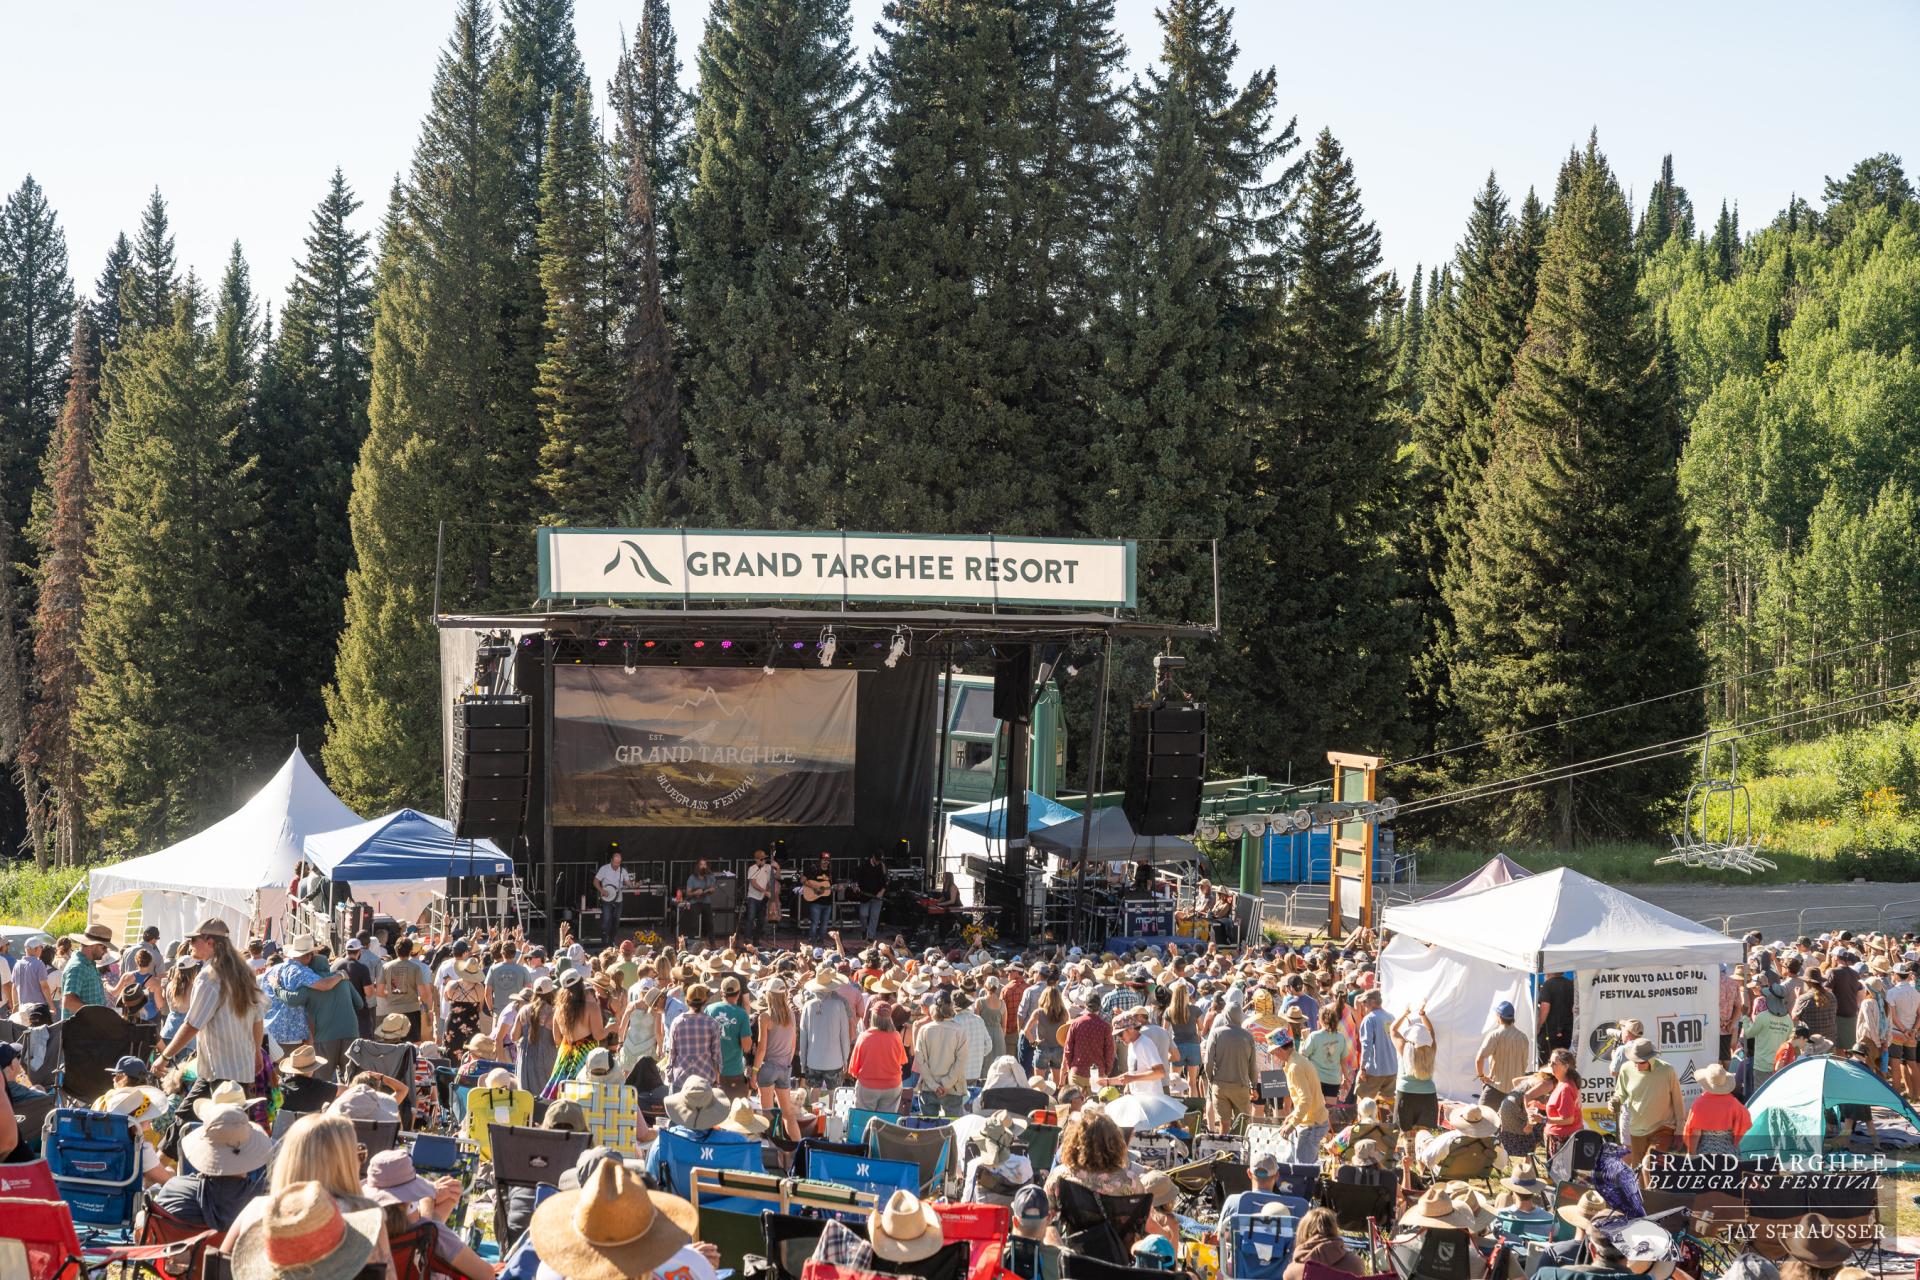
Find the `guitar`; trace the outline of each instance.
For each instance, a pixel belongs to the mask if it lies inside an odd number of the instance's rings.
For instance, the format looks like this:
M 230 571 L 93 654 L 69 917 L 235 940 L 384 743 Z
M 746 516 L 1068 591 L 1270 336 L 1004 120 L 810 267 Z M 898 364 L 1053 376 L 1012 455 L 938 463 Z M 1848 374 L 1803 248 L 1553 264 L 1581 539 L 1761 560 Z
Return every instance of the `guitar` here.
M 804 901 L 810 904 L 832 895 L 833 887 L 831 876 L 825 873 L 816 873 L 816 875 L 803 881 L 802 894 Z

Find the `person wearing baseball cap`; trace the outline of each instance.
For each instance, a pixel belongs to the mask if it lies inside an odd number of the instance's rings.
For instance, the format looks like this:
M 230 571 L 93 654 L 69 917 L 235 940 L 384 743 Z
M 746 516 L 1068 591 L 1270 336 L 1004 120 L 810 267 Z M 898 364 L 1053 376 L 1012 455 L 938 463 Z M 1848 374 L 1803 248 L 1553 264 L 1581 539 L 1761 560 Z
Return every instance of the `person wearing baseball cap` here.
M 1649 1150 L 1675 1151 L 1675 1137 L 1685 1123 L 1686 1106 L 1676 1070 L 1658 1056 L 1653 1041 L 1643 1036 L 1626 1045 L 1626 1062 L 1615 1079 L 1614 1103 L 1625 1110 L 1630 1154 L 1628 1163 L 1637 1166 Z
M 1514 1088 L 1516 1082 L 1526 1074 L 1531 1054 L 1529 1037 L 1515 1025 L 1515 1007 L 1503 999 L 1495 1005 L 1493 1011 L 1497 1024 L 1483 1039 L 1475 1057 L 1476 1080 L 1482 1085 L 1481 1104 L 1490 1107 L 1497 1107 L 1501 1099 Z

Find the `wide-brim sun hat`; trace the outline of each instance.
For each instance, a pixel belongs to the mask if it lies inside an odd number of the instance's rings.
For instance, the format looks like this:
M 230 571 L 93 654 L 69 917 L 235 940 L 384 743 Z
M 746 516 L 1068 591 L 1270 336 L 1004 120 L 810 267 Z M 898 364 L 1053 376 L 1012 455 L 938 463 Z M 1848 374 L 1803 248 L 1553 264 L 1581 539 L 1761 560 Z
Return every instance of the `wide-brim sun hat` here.
M 1471 1207 L 1458 1204 L 1440 1186 L 1431 1186 L 1408 1209 L 1400 1218 L 1400 1226 L 1407 1227 L 1470 1230 L 1474 1221 L 1474 1214 Z
M 204 1122 L 215 1107 L 234 1106 L 246 1109 L 258 1104 L 264 1099 L 248 1097 L 238 1083 L 231 1081 L 221 1081 L 213 1087 L 210 1094 L 195 1101 L 192 1108 L 195 1117 Z
M 1693 1074 L 1693 1078 L 1710 1094 L 1731 1094 L 1737 1085 L 1733 1074 L 1722 1064 L 1715 1062 L 1699 1068 Z
M 701 1076 L 690 1076 L 684 1081 L 680 1092 L 666 1095 L 662 1105 L 668 1116 L 674 1123 L 690 1129 L 708 1129 L 716 1127 L 729 1116 L 729 1104 L 715 1092 L 710 1082 Z
M 887 1201 L 870 1214 L 868 1220 L 870 1244 L 875 1255 L 883 1261 L 906 1263 L 924 1261 L 939 1251 L 944 1242 L 942 1223 L 934 1207 L 906 1190 L 895 1190 Z
M 1498 1117 L 1476 1102 L 1455 1113 L 1449 1127 L 1468 1136 L 1484 1138 L 1497 1136 L 1499 1129 Z
M 1836 1268 L 1846 1265 L 1855 1251 L 1854 1244 L 1840 1232 L 1833 1220 L 1826 1215 L 1815 1212 L 1807 1215 L 1793 1234 L 1783 1242 L 1788 1257 L 1818 1268 Z
M 390 1013 L 384 1017 L 375 1030 L 375 1039 L 385 1043 L 395 1043 L 404 1042 L 411 1033 L 411 1024 L 406 1015 L 398 1013 Z
M 377 1208 L 342 1213 L 333 1196 L 318 1182 L 297 1183 L 268 1201 L 265 1212 L 240 1228 L 231 1256 L 231 1270 L 235 1280 L 350 1280 L 364 1268 L 373 1254 L 384 1224 L 384 1212 Z
M 272 1157 L 274 1145 L 270 1135 L 249 1120 L 242 1108 L 224 1105 L 213 1108 L 202 1123 L 181 1138 L 181 1148 L 199 1174 L 214 1176 L 244 1176 L 263 1168 Z
M 694 1233 L 685 1224 L 694 1221 L 692 1206 L 680 1198 L 647 1190 L 642 1178 L 617 1158 L 600 1161 L 578 1190 L 563 1190 L 548 1197 L 535 1211 L 527 1231 L 534 1250 L 545 1266 L 571 1280 L 622 1280 L 651 1273 L 691 1242 Z
M 1579 1199 L 1572 1204 L 1560 1206 L 1556 1212 L 1562 1220 L 1579 1229 L 1583 1230 L 1618 1214 L 1597 1191 L 1589 1190 L 1582 1193 Z
M 733 1101 L 724 1119 L 715 1128 L 756 1137 L 763 1135 L 770 1129 L 770 1122 L 757 1111 L 751 1099 L 743 1097 Z

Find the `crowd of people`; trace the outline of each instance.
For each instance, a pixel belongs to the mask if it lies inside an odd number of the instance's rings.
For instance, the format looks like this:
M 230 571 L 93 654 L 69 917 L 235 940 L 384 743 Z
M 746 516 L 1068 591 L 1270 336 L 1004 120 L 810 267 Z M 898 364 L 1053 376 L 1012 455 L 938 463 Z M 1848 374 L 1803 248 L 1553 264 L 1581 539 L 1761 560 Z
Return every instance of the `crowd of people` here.
M 507 1245 L 537 1256 L 543 1276 L 638 1275 L 711 1280 L 716 1259 L 682 1201 L 655 1189 L 660 1129 L 787 1144 L 826 1134 L 840 1089 L 858 1111 L 976 1118 L 953 1186 L 967 1200 L 1008 1205 L 1019 1237 L 1071 1247 L 1074 1186 L 1097 1195 L 1150 1195 L 1153 1209 L 1125 1244 L 1143 1267 L 1182 1257 L 1175 1187 L 1134 1150 L 1132 1117 L 1150 1100 L 1171 1099 L 1188 1130 L 1231 1135 L 1253 1120 L 1277 1124 L 1282 1151 L 1250 1165 L 1253 1192 L 1270 1191 L 1281 1164 L 1307 1165 L 1418 1189 L 1398 1221 L 1395 1249 L 1416 1248 L 1422 1231 L 1463 1227 L 1486 1242 L 1497 1210 L 1548 1210 L 1539 1173 L 1561 1144 L 1597 1119 L 1581 1109 L 1582 1070 L 1569 1044 L 1572 984 L 1553 974 L 1540 984 L 1534 1026 L 1496 1002 L 1472 1060 L 1480 1096 L 1444 1103 L 1434 1077 L 1440 1032 L 1422 1003 L 1394 1007 L 1380 988 L 1372 934 L 1316 946 L 1168 946 L 1124 957 L 1053 946 L 1023 952 L 911 950 L 901 938 L 765 949 L 739 937 L 710 950 L 619 944 L 591 952 L 565 927 L 552 951 L 512 934 L 348 939 L 337 953 L 313 937 L 237 939 L 217 917 L 168 948 L 154 929 L 118 955 L 105 928 L 0 951 L 0 1007 L 24 1029 L 100 1004 L 157 1027 L 152 1057 L 122 1059 L 94 1108 L 134 1118 L 151 1202 L 176 1219 L 220 1231 L 240 1274 L 263 1274 L 322 1239 L 377 1267 L 392 1236 L 431 1222 L 442 1268 L 481 1279 L 497 1273 L 447 1222 L 464 1195 L 457 1180 L 419 1177 L 404 1150 L 362 1151 L 354 1120 L 448 1129 L 462 1088 L 526 1101 L 514 1120 L 588 1131 L 595 1144 L 555 1197 L 506 1200 Z M 1844 1052 L 1911 1097 L 1920 1077 L 1915 940 L 1843 934 L 1770 946 L 1749 936 L 1747 960 L 1722 974 L 1719 1054 L 1684 1082 L 1637 1025 L 1625 1023 L 1609 1062 L 1611 1116 L 1631 1166 L 1653 1152 L 1733 1152 L 1752 1122 L 1741 1100 L 1797 1056 Z M 828 1232 L 819 1257 L 882 1271 L 939 1241 L 940 1217 L 904 1191 L 874 1212 L 865 1232 Z M 1590 1257 L 1606 1268 L 1655 1238 L 1643 1223 L 1591 1205 L 1577 1222 Z M 1324 1208 L 1294 1223 L 1295 1258 L 1358 1273 L 1359 1265 Z M 1036 1113 L 1061 1127 L 1052 1166 L 1037 1168 L 1020 1137 Z M 33 1158 L 39 1143 L 0 1106 L 0 1159 Z M 33 1094 L 14 1045 L 0 1045 L 0 1076 L 16 1104 Z M 1458 1175 L 1469 1166 L 1501 1190 L 1483 1198 Z

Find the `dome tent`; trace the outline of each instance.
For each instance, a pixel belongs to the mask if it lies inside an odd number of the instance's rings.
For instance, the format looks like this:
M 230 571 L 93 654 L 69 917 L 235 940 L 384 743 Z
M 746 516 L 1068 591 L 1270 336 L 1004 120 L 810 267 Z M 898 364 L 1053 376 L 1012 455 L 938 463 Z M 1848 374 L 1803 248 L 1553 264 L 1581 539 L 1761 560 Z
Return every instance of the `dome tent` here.
M 1863 1066 L 1845 1059 L 1825 1055 L 1799 1058 L 1769 1079 L 1747 1103 L 1753 1124 L 1739 1146 L 1741 1155 L 1772 1154 L 1780 1156 L 1817 1157 L 1824 1152 L 1825 1119 L 1831 1110 L 1846 1104 L 1885 1108 L 1920 1130 L 1920 1116 L 1898 1093 Z

